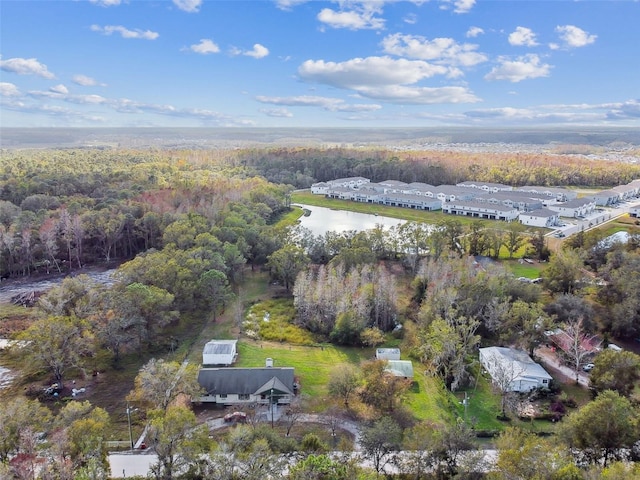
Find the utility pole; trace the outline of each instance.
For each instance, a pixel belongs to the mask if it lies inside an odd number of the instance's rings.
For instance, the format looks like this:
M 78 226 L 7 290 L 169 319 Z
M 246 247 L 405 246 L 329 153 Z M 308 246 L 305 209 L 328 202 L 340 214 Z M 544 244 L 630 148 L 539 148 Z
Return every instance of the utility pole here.
M 273 430 L 274 424 L 273 403 L 273 388 L 271 388 L 270 393 L 270 400 L 271 418 L 271 427 Z
M 131 409 L 129 405 L 129 402 L 127 402 L 126 412 L 128 421 L 128 425 L 130 440 L 130 447 L 132 452 L 134 449 L 134 445 L 132 432 L 131 417 L 131 413 L 137 411 L 137 409 Z
M 469 402 L 469 400 L 467 392 L 465 390 L 464 394 L 464 398 L 462 402 L 462 403 L 464 407 L 464 418 L 465 424 L 467 421 L 467 410 Z

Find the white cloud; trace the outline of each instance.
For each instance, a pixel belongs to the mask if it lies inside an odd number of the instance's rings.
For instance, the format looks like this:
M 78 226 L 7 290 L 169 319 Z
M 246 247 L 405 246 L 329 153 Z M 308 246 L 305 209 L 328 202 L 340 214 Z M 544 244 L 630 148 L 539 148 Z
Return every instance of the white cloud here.
M 269 55 L 269 50 L 261 44 L 254 44 L 254 45 L 252 50 L 243 50 L 237 47 L 233 46 L 229 48 L 229 54 L 233 56 L 243 55 L 252 57 L 258 59 L 263 58 Z
M 9 97 L 11 97 L 20 96 L 21 94 L 18 88 L 14 84 L 6 82 L 0 82 L 0 96 Z
M 79 74 L 72 76 L 72 81 L 78 85 L 85 86 L 94 86 L 98 85 L 103 86 L 107 86 L 104 84 L 100 84 L 93 78 L 85 75 Z
M 493 68 L 490 73 L 483 77 L 487 80 L 505 80 L 516 83 L 522 80 L 548 76 L 552 67 L 548 64 L 541 63 L 540 58 L 534 54 L 530 54 L 519 57 L 515 60 L 511 60 L 507 57 L 498 57 L 499 65 Z
M 583 30 L 578 27 L 571 25 L 565 25 L 563 26 L 557 26 L 555 30 L 559 35 L 566 47 L 574 48 L 581 47 L 594 43 L 598 35 L 592 35 Z
M 279 9 L 284 10 L 290 10 L 294 7 L 301 4 L 308 2 L 310 0 L 276 0 L 276 5 Z
M 475 38 L 480 35 L 485 33 L 483 29 L 479 27 L 475 26 L 471 26 L 466 33 L 466 37 L 469 38 Z
M 347 104 L 344 100 L 336 98 L 317 96 L 305 96 L 281 97 L 256 96 L 256 100 L 262 103 L 286 106 L 315 107 L 319 107 L 328 111 L 351 112 L 373 111 L 378 110 L 383 107 L 376 104 Z
M 92 3 L 104 7 L 117 6 L 121 4 L 121 0 L 89 0 L 91 4 Z
M 486 61 L 487 57 L 483 54 L 476 51 L 479 46 L 472 44 L 459 44 L 454 40 L 450 38 L 436 38 L 431 41 L 421 36 L 394 34 L 386 37 L 382 42 L 384 52 L 390 54 L 424 60 L 431 60 L 442 64 L 468 66 L 472 66 Z
M 406 23 L 412 25 L 417 23 L 417 17 L 414 13 L 410 13 L 404 17 L 403 20 Z
M 633 99 L 617 104 L 613 105 L 611 109 L 607 114 L 607 118 L 613 120 L 628 119 L 632 118 L 633 119 L 640 118 L 640 99 Z
M 561 47 L 556 43 L 549 43 L 548 45 L 551 51 L 552 50 L 557 50 Z
M 108 100 L 106 98 L 99 95 L 71 95 L 66 98 L 66 100 L 71 103 L 84 104 L 101 104 L 108 103 Z
M 159 37 L 159 33 L 148 30 L 144 31 L 139 29 L 130 30 L 122 26 L 107 25 L 103 27 L 95 24 L 89 28 L 93 31 L 101 33 L 105 35 L 110 35 L 114 33 L 119 33 L 124 39 L 139 39 L 154 40 Z
M 200 7 L 202 3 L 202 0 L 173 0 L 173 3 L 181 10 L 190 13 L 195 13 L 199 12 Z
M 509 43 L 514 46 L 523 46 L 532 47 L 538 45 L 536 39 L 536 35 L 530 28 L 518 26 L 515 31 L 510 34 L 508 38 Z
M 23 75 L 36 75 L 44 78 L 51 79 L 55 78 L 54 74 L 48 71 L 47 66 L 41 63 L 35 58 L 26 59 L 24 58 L 11 58 L 7 60 L 0 60 L 0 69 L 5 71 Z
M 399 104 L 431 104 L 454 103 L 473 103 L 481 100 L 464 87 L 455 86 L 439 87 L 417 87 L 401 85 L 388 85 L 384 86 L 362 87 L 357 90 L 362 95 L 374 99 Z
M 54 93 L 64 94 L 65 95 L 69 93 L 69 90 L 62 84 L 57 85 L 52 87 L 48 90 Z
M 244 52 L 244 55 L 252 57 L 258 59 L 263 58 L 269 55 L 269 51 L 267 48 L 260 44 L 254 44 L 253 49 L 249 51 Z
M 475 4 L 475 0 L 441 0 L 441 9 L 449 10 L 452 5 L 454 13 L 468 13 L 472 9 Z
M 341 88 L 358 89 L 362 87 L 401 84 L 412 84 L 435 75 L 444 75 L 448 73 L 448 69 L 444 66 L 434 65 L 420 60 L 393 59 L 386 56 L 378 57 L 357 58 L 338 63 L 321 60 L 307 60 L 299 67 L 298 72 L 302 79 L 330 85 Z
M 201 54 L 205 54 L 218 53 L 220 50 L 219 46 L 210 39 L 200 39 L 200 43 L 191 45 L 189 48 L 192 51 Z
M 355 4 L 347 3 L 354 9 L 348 10 L 335 11 L 329 8 L 323 8 L 317 16 L 319 21 L 333 28 L 345 28 L 353 30 L 368 29 L 373 29 L 375 30 L 384 28 L 385 20 L 376 16 L 382 12 L 379 6 L 379 2 L 364 2 Z
M 284 118 L 291 118 L 294 116 L 293 115 L 290 111 L 285 108 L 277 108 L 275 109 L 260 109 L 259 111 L 264 114 L 271 117 Z

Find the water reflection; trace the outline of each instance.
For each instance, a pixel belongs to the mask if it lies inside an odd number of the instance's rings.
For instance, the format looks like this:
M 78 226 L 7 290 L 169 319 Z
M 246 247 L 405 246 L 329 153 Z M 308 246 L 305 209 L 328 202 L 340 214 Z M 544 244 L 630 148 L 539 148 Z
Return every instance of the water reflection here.
M 296 205 L 310 211 L 310 215 L 301 217 L 300 222 L 301 226 L 311 231 L 314 236 L 324 236 L 326 232 L 331 231 L 339 233 L 352 230 L 361 231 L 373 229 L 379 225 L 386 229 L 406 223 L 405 220 L 382 216 L 339 210 L 335 210 L 324 207 L 320 207 L 301 204 Z

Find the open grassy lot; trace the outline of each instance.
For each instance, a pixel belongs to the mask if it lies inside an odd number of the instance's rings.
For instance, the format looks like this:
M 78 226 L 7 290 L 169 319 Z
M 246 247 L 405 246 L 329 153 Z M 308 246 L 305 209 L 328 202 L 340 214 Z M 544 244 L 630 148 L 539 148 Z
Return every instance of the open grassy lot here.
M 546 264 L 534 263 L 535 264 L 521 263 L 517 260 L 507 260 L 502 263 L 512 272 L 515 277 L 523 277 L 531 279 L 538 278 L 540 277 L 542 272 L 546 266 Z
M 414 385 L 407 396 L 405 403 L 409 408 L 417 419 L 438 422 L 449 423 L 455 416 L 455 409 L 456 401 L 455 397 L 445 389 L 441 380 L 424 372 L 422 367 L 414 362 Z
M 322 398 L 328 396 L 327 385 L 331 371 L 341 365 L 350 364 L 358 365 L 362 361 L 373 357 L 373 348 L 342 348 L 331 345 L 311 346 L 292 345 L 283 343 L 263 342 L 243 339 L 238 345 L 239 356 L 236 366 L 241 367 L 256 367 L 265 366 L 265 358 L 272 358 L 275 367 L 295 367 L 295 375 L 299 378 L 302 393 L 311 397 Z

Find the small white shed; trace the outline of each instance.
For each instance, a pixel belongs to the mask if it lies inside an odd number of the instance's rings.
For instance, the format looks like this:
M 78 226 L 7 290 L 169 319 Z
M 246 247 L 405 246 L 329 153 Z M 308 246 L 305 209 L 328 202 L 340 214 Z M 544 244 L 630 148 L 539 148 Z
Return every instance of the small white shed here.
M 376 348 L 376 359 L 381 360 L 400 360 L 400 348 Z
M 202 365 L 221 365 L 228 366 L 234 363 L 237 357 L 237 349 L 236 351 L 237 340 L 210 340 L 204 347 Z

